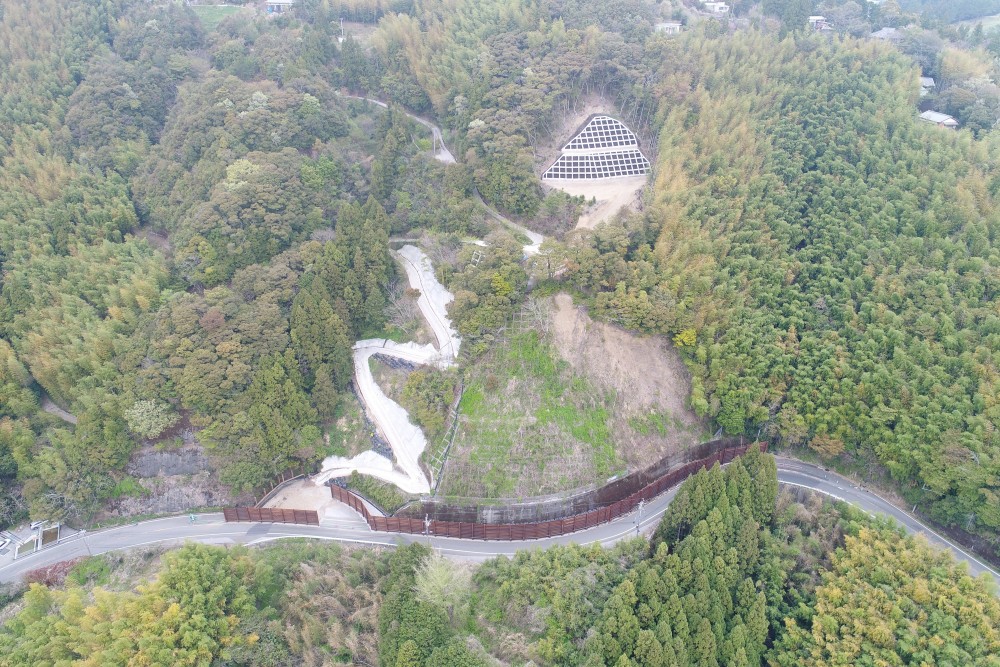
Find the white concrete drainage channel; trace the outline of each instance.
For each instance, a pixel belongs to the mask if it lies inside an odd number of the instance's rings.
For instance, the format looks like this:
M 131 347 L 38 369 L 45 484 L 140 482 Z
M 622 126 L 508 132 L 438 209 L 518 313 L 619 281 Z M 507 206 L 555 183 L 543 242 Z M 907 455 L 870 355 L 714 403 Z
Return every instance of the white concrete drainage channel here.
M 395 463 L 371 450 L 350 458 L 331 456 L 323 461 L 321 471 L 313 478 L 319 485 L 330 479 L 349 475 L 353 472 L 370 475 L 395 485 L 407 493 L 420 494 L 430 492 L 430 482 L 419 466 L 419 460 L 428 443 L 420 428 L 411 423 L 405 409 L 387 396 L 375 382 L 369 366 L 369 358 L 377 354 L 421 365 L 431 365 L 444 368 L 454 365 L 462 342 L 448 317 L 446 307 L 455 297 L 436 279 L 430 259 L 416 246 L 405 245 L 397 252 L 405 269 L 410 287 L 420 291 L 418 306 L 437 339 L 437 348 L 430 344 L 420 345 L 414 342 L 399 343 L 385 339 L 369 339 L 357 341 L 353 347 L 355 382 L 358 394 L 370 417 L 385 437 L 395 456 Z

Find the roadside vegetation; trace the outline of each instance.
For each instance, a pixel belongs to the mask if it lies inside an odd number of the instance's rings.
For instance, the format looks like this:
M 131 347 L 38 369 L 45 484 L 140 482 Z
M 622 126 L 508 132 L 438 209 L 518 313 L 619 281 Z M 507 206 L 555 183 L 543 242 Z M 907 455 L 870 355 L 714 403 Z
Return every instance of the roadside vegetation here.
M 191 5 L 192 11 L 197 15 L 203 26 L 206 32 L 210 33 L 216 30 L 221 21 L 226 18 L 242 11 L 248 11 L 243 7 L 234 5 L 213 4 L 209 5 Z
M 417 237 L 455 298 L 448 313 L 463 338 L 461 419 L 441 491 L 498 498 L 554 492 L 603 481 L 648 457 L 722 429 L 890 476 L 902 496 L 942 523 L 1000 542 L 1000 320 L 997 315 L 1000 167 L 1000 31 L 940 23 L 994 13 L 995 0 L 867 3 L 776 0 L 732 3 L 734 23 L 698 18 L 678 4 L 623 0 L 299 0 L 285 17 L 135 0 L 0 0 L 0 529 L 30 518 L 81 522 L 114 504 L 140 510 L 160 486 L 130 470 L 142 453 L 181 446 L 227 488 L 227 502 L 291 467 L 370 448 L 373 436 L 350 392 L 352 342 L 366 335 L 425 338 L 390 251 L 390 238 Z M 195 545 L 79 559 L 29 574 L 29 588 L 0 588 L 0 667 L 84 665 L 382 665 L 386 667 L 672 667 L 919 664 L 999 667 L 1000 609 L 995 586 L 891 525 L 843 505 L 778 488 L 773 459 L 754 451 L 726 468 L 703 471 L 684 482 L 651 538 L 637 537 L 610 548 L 559 546 L 475 565 L 446 561 L 421 544 L 382 550 L 288 541 L 250 549 Z M 586 100 L 597 98 L 652 143 L 653 175 L 638 210 L 590 230 L 570 231 L 583 203 L 545 190 L 537 178 L 536 148 Z M 661 337 L 631 360 L 605 353 L 567 329 L 539 316 L 514 329 L 533 278 L 586 304 L 612 347 L 637 332 Z M 397 374 L 394 393 L 437 443 L 443 443 L 456 377 L 423 369 Z M 551 235 L 538 260 L 524 262 L 523 240 L 486 216 L 478 199 Z M 436 119 L 460 164 L 443 166 L 428 155 L 428 133 L 400 108 Z M 391 511 L 406 499 L 382 482 L 355 476 L 348 483 Z M 916 120 L 930 104 L 957 117 L 956 133 Z M 595 362 L 605 358 L 671 381 L 646 383 Z M 339 40 L 339 17 L 365 24 L 365 40 Z M 684 356 L 686 371 L 644 360 L 663 358 L 664 339 Z M 676 11 L 688 22 L 676 37 L 653 30 Z M 808 15 L 829 14 L 835 35 L 806 30 Z M 903 31 L 897 46 L 867 38 L 885 26 Z M 937 89 L 920 98 L 919 76 L 934 76 Z M 565 340 L 580 342 L 590 363 L 566 352 Z M 388 111 L 341 92 L 383 98 Z

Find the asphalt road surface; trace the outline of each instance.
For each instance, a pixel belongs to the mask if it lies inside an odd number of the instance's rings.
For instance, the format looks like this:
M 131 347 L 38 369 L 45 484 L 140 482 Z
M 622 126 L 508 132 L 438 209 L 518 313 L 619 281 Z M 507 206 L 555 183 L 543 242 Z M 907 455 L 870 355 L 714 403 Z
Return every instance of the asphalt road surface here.
M 677 491 L 672 489 L 646 504 L 641 513 L 637 511 L 606 524 L 572 534 L 547 539 L 518 542 L 493 542 L 373 532 L 358 514 L 354 519 L 353 512 L 345 513 L 342 518 L 314 526 L 256 523 L 225 523 L 221 513 L 198 514 L 193 522 L 189 516 L 163 518 L 86 533 L 82 532 L 44 550 L 12 562 L 6 558 L 0 568 L 0 582 L 18 580 L 25 572 L 68 559 L 154 544 L 175 545 L 190 541 L 219 545 L 258 544 L 277 539 L 301 537 L 361 544 L 390 546 L 418 541 L 426 542 L 445 555 L 456 559 L 480 561 L 499 555 L 512 555 L 517 551 L 570 543 L 611 545 L 638 532 L 651 533 Z M 781 483 L 810 489 L 849 503 L 869 513 L 889 515 L 910 532 L 924 535 L 932 545 L 952 551 L 956 558 L 967 563 L 972 575 L 988 573 L 1000 588 L 1000 575 L 975 555 L 964 550 L 872 492 L 843 477 L 811 464 L 778 457 L 778 478 Z

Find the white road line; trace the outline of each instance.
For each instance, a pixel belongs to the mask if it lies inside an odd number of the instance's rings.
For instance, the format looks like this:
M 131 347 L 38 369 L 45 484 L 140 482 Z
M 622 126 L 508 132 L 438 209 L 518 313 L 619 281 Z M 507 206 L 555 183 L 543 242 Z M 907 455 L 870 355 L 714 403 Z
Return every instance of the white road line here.
M 967 559 L 976 563 L 994 576 L 1000 583 L 1000 574 L 989 565 L 980 560 L 974 555 L 928 527 L 910 514 L 888 503 L 876 494 L 872 494 L 906 517 L 919 527 L 923 532 L 932 535 L 955 551 L 961 554 Z M 852 502 L 823 489 L 792 482 L 779 480 L 779 483 L 803 488 L 829 496 L 855 507 L 872 517 L 877 515 L 862 508 L 856 503 Z M 882 513 L 892 519 L 897 520 L 893 515 Z M 864 493 L 863 489 L 858 491 Z

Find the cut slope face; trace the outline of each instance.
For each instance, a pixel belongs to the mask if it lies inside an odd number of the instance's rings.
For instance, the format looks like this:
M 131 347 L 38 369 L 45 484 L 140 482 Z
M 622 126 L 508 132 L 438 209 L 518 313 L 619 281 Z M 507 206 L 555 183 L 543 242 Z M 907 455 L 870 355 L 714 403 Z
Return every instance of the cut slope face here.
M 591 180 L 644 175 L 649 171 L 650 163 L 640 150 L 637 137 L 629 128 L 619 121 L 606 115 L 594 115 L 584 126 L 562 149 L 562 155 L 543 173 L 543 180 Z

